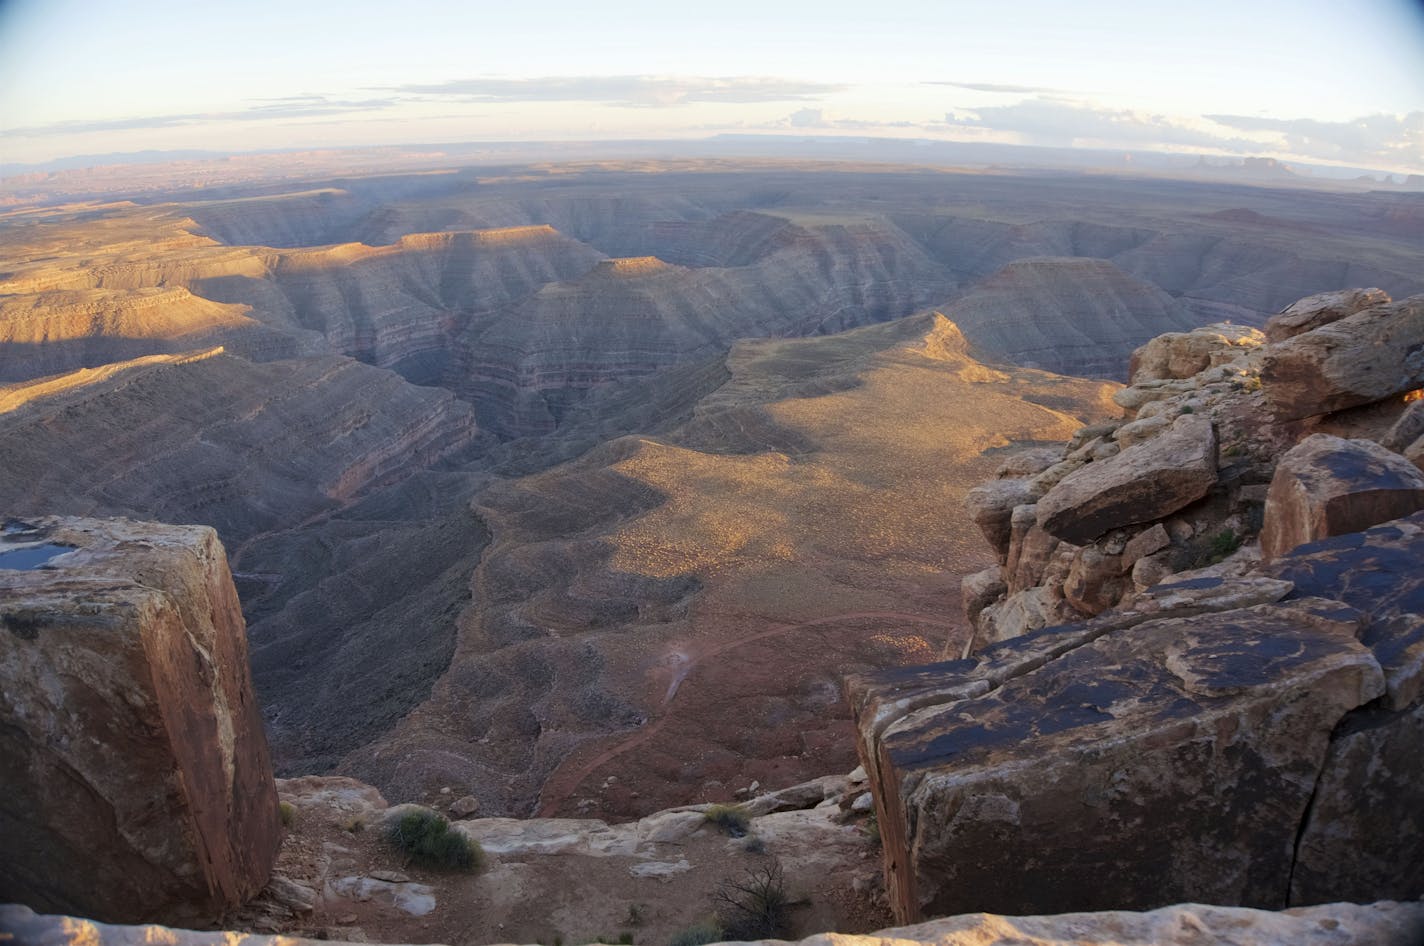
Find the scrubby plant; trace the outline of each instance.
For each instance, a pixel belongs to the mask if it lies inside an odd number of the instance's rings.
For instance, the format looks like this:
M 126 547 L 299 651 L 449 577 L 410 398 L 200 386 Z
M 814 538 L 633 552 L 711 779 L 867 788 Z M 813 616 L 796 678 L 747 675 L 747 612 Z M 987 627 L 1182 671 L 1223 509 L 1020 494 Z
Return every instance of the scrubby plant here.
M 450 829 L 448 820 L 434 811 L 417 810 L 405 813 L 387 828 L 386 839 L 406 856 L 408 862 L 435 869 L 477 871 L 483 866 L 484 852 L 477 843 Z
M 758 835 L 752 834 L 746 837 L 742 846 L 744 851 L 751 854 L 758 855 L 765 853 L 766 847 L 764 839 Z
M 280 820 L 283 827 L 290 828 L 294 825 L 297 815 L 296 808 L 290 803 L 285 801 L 281 801 L 278 806 Z
M 740 880 L 724 880 L 714 895 L 718 921 L 724 935 L 733 940 L 752 940 L 772 938 L 784 938 L 789 931 L 791 899 L 786 891 L 782 868 L 778 862 L 774 861 L 750 871 Z
M 747 833 L 750 823 L 750 817 L 743 807 L 736 805 L 715 804 L 707 808 L 704 812 L 704 819 L 732 837 L 744 837 Z
M 631 927 L 638 927 L 642 926 L 646 918 L 646 909 L 644 904 L 638 903 L 631 903 L 628 908 L 624 920 L 624 924 Z
M 866 832 L 868 839 L 873 846 L 878 847 L 881 845 L 882 841 L 881 831 L 877 815 L 872 812 L 866 819 L 863 826 Z
M 721 941 L 725 938 L 724 930 L 715 922 L 711 921 L 705 921 L 684 929 L 675 934 L 669 941 L 669 946 L 703 946 Z

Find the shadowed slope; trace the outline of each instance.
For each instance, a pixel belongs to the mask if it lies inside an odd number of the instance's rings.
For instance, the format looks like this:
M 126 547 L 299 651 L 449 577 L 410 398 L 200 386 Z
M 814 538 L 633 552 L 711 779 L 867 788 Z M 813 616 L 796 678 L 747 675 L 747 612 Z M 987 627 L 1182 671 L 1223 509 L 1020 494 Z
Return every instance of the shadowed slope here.
M 967 357 L 960 332 L 941 317 L 928 315 L 814 340 L 740 343 L 727 359 L 732 380 L 701 400 L 691 420 L 664 439 L 618 439 L 563 467 L 489 488 L 475 502 L 495 537 L 474 578 L 474 603 L 464 616 L 452 666 L 426 701 L 385 738 L 349 757 L 341 766 L 406 798 L 447 786 L 478 795 L 490 811 L 528 812 L 539 797 L 545 810 L 629 814 L 720 793 L 755 778 L 772 785 L 850 763 L 837 681 L 848 668 L 891 665 L 934 656 L 958 635 L 957 576 L 983 565 L 960 504 L 964 492 L 995 465 L 994 452 L 1014 441 L 1063 437 L 1081 419 L 1105 411 L 1112 386 L 1022 370 L 985 367 Z M 761 443 L 795 444 L 795 454 L 763 451 Z M 1030 403 L 1035 398 L 1074 409 L 1072 414 Z

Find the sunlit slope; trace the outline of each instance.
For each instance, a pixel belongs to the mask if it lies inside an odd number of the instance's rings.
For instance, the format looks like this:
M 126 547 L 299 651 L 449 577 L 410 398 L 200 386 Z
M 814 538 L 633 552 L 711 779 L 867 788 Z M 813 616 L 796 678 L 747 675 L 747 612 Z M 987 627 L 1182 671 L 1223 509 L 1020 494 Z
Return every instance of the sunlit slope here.
M 777 783 L 851 763 L 837 681 L 845 671 L 932 658 L 959 637 L 958 576 L 987 564 L 960 502 L 1009 443 L 1065 438 L 1085 419 L 1107 411 L 1113 385 L 981 364 L 968 357 L 961 333 L 940 315 L 925 315 L 824 338 L 740 343 L 726 360 L 732 379 L 700 402 L 692 419 L 666 438 L 622 437 L 563 467 L 489 488 L 475 502 L 494 539 L 473 579 L 474 603 L 462 618 L 455 657 L 430 699 L 387 736 L 342 765 L 404 797 L 450 785 L 482 796 L 493 810 L 632 813 L 758 780 Z

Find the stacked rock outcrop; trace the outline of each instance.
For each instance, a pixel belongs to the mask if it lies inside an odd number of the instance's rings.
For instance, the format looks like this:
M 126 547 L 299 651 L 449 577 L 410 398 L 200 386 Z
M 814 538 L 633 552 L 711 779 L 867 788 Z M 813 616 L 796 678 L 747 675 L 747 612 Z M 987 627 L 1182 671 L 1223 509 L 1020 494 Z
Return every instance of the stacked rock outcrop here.
M 262 722 L 250 679 L 243 620 L 222 547 L 213 529 L 111 520 L 47 518 L 6 524 L 0 538 L 0 810 L 0 899 L 115 922 L 162 920 L 209 922 L 265 885 L 280 841 L 278 804 Z
M 1324 293 L 1301 300 L 1270 321 L 1265 332 L 1224 324 L 1156 337 L 1133 353 L 1129 385 L 1113 396 L 1125 413 L 1123 420 L 1082 428 L 1059 454 L 1040 448 L 1008 459 L 996 479 L 974 489 L 967 500 L 971 514 L 998 555 L 1000 564 L 965 581 L 963 600 L 975 633 L 969 651 L 1046 626 L 1091 616 L 1127 601 L 1168 574 L 1253 557 L 1269 498 L 1278 515 L 1263 546 L 1273 556 L 1303 542 L 1365 527 L 1420 509 L 1407 461 L 1424 459 L 1424 407 L 1402 397 L 1424 384 L 1424 360 L 1410 349 L 1424 343 L 1424 296 L 1393 302 L 1379 289 Z M 1291 489 L 1271 486 L 1280 459 L 1315 431 L 1337 436 L 1320 450 L 1335 472 L 1310 474 L 1317 481 L 1328 475 L 1349 498 L 1318 496 L 1331 510 L 1287 509 Z M 1315 517 L 1313 528 L 1302 521 L 1283 534 L 1288 519 Z M 1354 472 L 1343 469 L 1346 456 L 1357 457 Z M 1344 448 L 1341 438 L 1372 441 Z M 1388 482 L 1372 463 L 1392 468 Z M 1341 416 L 1343 408 L 1369 408 Z
M 1125 420 L 1082 429 L 1058 455 L 1036 449 L 1006 461 L 999 478 L 970 493 L 969 508 L 1001 564 L 964 580 L 963 602 L 976 633 L 962 660 L 853 677 L 848 689 L 885 844 L 887 888 L 898 919 L 976 910 L 1022 913 L 1157 906 L 1182 900 L 1276 908 L 1340 899 L 1417 898 L 1424 890 L 1424 612 L 1424 473 L 1397 450 L 1415 442 L 1418 410 L 1409 393 L 1424 385 L 1424 362 L 1409 354 L 1424 298 L 1391 302 L 1375 289 L 1302 299 L 1260 333 L 1221 325 L 1155 339 L 1134 354 L 1132 384 L 1116 394 Z M 1304 365 L 1316 365 L 1322 381 L 1310 383 Z

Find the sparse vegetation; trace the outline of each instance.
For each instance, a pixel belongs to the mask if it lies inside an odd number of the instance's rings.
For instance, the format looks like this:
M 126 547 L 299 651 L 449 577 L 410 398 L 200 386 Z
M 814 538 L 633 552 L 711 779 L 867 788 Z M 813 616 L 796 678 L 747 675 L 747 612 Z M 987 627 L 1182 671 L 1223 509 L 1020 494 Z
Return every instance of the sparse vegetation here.
M 864 828 L 871 844 L 876 847 L 880 846 L 882 842 L 881 832 L 877 815 L 872 812 L 866 819 L 864 823 Z
M 1219 563 L 1231 555 L 1242 545 L 1244 538 L 1232 529 L 1226 528 L 1206 537 L 1193 542 L 1183 549 L 1178 560 L 1178 567 L 1183 570 L 1188 570 L 1205 567 Z
M 638 903 L 634 903 L 629 905 L 627 912 L 624 919 L 624 924 L 631 927 L 638 927 L 642 926 L 646 918 L 646 910 L 645 905 Z
M 363 831 L 365 827 L 365 821 L 358 815 L 353 815 L 344 820 L 341 826 L 344 831 L 354 834 Z
M 751 854 L 764 854 L 766 847 L 764 839 L 757 835 L 753 834 L 747 836 L 743 844 L 743 850 Z
M 721 884 L 714 895 L 719 924 L 724 935 L 733 940 L 750 940 L 785 937 L 789 930 L 791 900 L 786 891 L 782 868 L 778 862 L 773 861 L 765 866 L 749 871 L 742 880 L 727 880 Z
M 434 811 L 419 810 L 406 813 L 387 830 L 386 839 L 406 855 L 408 862 L 436 869 L 476 872 L 483 866 L 484 853 L 477 843 L 450 829 L 448 820 Z
M 291 828 L 294 824 L 296 820 L 297 814 L 295 807 L 290 803 L 282 800 L 279 804 L 279 814 L 281 822 L 284 828 Z
M 687 928 L 675 934 L 669 941 L 669 946 L 703 946 L 723 940 L 725 935 L 722 929 L 715 921 L 705 921 Z
M 750 823 L 750 818 L 743 806 L 735 805 L 716 804 L 711 806 L 704 811 L 704 816 L 706 820 L 716 826 L 728 836 L 736 838 L 743 837 L 747 834 Z

